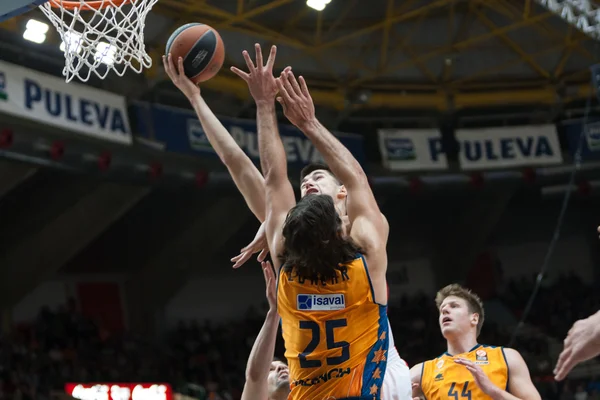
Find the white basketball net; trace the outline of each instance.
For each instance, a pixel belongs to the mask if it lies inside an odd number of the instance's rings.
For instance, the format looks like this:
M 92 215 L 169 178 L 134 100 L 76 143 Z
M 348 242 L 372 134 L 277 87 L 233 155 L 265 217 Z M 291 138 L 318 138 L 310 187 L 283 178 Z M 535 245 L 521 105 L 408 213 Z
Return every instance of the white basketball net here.
M 596 1 L 590 0 L 536 0 L 540 4 L 561 17 L 564 20 L 586 34 L 597 40 L 600 40 L 600 6 Z
M 84 82 L 90 79 L 93 72 L 102 80 L 112 71 L 122 77 L 129 68 L 138 73 L 144 69 L 152 67 L 152 59 L 145 51 L 144 34 L 145 21 L 149 11 L 158 0 L 102 0 L 96 1 L 102 6 L 93 8 L 87 5 L 85 0 L 76 0 L 82 6 L 72 9 L 67 9 L 66 3 L 74 3 L 61 0 L 51 0 L 39 7 L 56 28 L 61 37 L 63 43 L 61 47 L 65 56 L 65 67 L 62 72 L 68 83 L 75 77 Z M 61 7 L 52 7 L 51 2 L 55 5 Z

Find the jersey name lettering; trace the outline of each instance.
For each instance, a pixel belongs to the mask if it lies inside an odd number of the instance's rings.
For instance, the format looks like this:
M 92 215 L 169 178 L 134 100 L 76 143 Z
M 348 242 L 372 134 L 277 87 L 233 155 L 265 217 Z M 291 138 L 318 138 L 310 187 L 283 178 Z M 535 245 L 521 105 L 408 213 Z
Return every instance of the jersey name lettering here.
M 316 286 L 322 286 L 333 285 L 338 284 L 341 280 L 341 282 L 345 282 L 351 280 L 349 279 L 348 270 L 340 271 L 335 277 L 327 279 L 328 280 L 322 279 L 309 279 L 293 275 L 293 273 L 287 273 L 288 281 L 292 282 L 296 281 L 301 284 L 307 283 Z

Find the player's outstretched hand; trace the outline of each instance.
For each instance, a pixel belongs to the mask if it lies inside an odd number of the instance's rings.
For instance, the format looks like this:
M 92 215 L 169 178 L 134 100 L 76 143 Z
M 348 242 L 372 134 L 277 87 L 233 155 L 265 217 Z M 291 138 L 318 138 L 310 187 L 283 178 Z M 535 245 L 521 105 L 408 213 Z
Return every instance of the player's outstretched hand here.
M 231 71 L 244 80 L 248 85 L 251 94 L 256 102 L 273 103 L 278 90 L 275 77 L 273 75 L 273 68 L 275 61 L 277 50 L 277 46 L 272 46 L 266 64 L 263 63 L 262 48 L 258 43 L 255 44 L 256 62 L 256 66 L 250 57 L 248 51 L 244 50 L 242 53 L 249 71 L 245 72 L 235 67 L 231 66 Z
M 267 240 L 266 235 L 265 223 L 263 222 L 260 227 L 255 236 L 252 242 L 243 248 L 241 250 L 239 255 L 229 260 L 235 263 L 232 268 L 238 268 L 248 261 L 254 253 L 259 253 L 257 260 L 260 262 L 264 261 L 269 252 Z
M 276 277 L 274 271 L 270 262 L 266 261 L 261 263 L 263 271 L 266 284 L 266 296 L 269 304 L 270 310 L 276 311 L 277 307 L 276 292 Z
M 163 56 L 163 65 L 168 76 L 179 90 L 191 101 L 196 97 L 200 95 L 200 90 L 199 86 L 193 83 L 184 73 L 183 60 L 181 56 L 177 61 L 177 67 L 175 65 L 170 52 L 167 57 Z
M 494 398 L 494 392 L 500 389 L 492 383 L 489 378 L 482 369 L 481 367 L 470 360 L 462 358 L 457 358 L 453 360 L 456 363 L 465 366 L 467 370 L 471 373 L 477 386 L 487 395 Z
M 574 367 L 581 362 L 586 361 L 600 354 L 600 311 L 590 317 L 575 322 L 564 341 L 564 348 L 560 355 L 554 371 L 556 381 L 562 381 Z
M 301 75 L 297 81 L 289 66 L 282 73 L 277 82 L 280 94 L 277 100 L 283 107 L 284 114 L 292 124 L 302 129 L 302 126 L 315 121 L 315 106 L 304 79 Z

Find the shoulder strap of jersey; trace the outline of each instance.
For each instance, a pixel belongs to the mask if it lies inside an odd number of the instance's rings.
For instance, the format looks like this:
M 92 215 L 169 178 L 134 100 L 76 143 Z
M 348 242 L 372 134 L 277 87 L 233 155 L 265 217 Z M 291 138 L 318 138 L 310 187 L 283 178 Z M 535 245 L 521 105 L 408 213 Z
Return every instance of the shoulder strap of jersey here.
M 505 389 L 508 393 L 509 389 L 510 379 L 510 369 L 507 358 L 506 357 L 505 349 L 504 345 L 499 347 L 499 352 L 501 353 L 503 361 L 504 361 L 506 369 L 506 385 Z
M 423 362 L 420 380 L 420 386 L 424 396 L 427 398 L 430 387 L 431 377 L 431 367 L 434 363 L 435 359 L 434 360 L 430 360 Z

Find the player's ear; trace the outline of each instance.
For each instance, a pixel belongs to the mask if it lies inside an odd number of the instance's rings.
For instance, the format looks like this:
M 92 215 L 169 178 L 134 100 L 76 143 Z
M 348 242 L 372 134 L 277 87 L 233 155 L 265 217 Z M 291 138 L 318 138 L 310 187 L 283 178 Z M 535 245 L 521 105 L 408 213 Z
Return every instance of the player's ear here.
M 341 200 L 341 199 L 345 199 L 347 196 L 347 190 L 344 185 L 340 185 L 338 191 L 337 198 Z
M 477 313 L 473 313 L 471 316 L 471 323 L 473 326 L 477 326 L 479 321 L 479 314 Z

